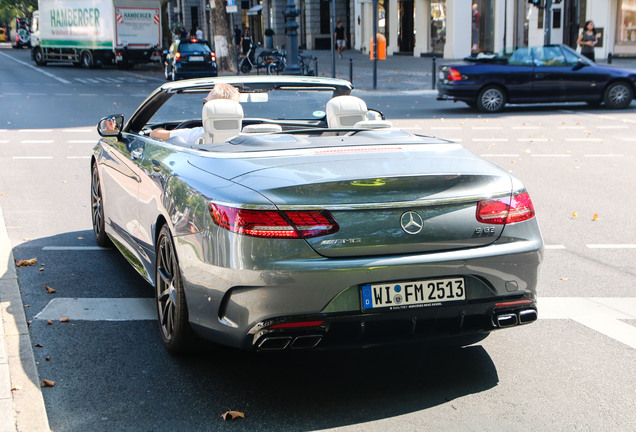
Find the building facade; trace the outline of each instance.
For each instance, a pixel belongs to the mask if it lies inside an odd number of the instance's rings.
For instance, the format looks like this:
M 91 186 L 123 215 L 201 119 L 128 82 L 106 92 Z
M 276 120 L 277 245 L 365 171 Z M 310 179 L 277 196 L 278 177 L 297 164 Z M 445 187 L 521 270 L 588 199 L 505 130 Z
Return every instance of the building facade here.
M 387 55 L 438 56 L 449 58 L 461 58 L 477 52 L 498 52 L 506 48 L 543 44 L 546 36 L 546 10 L 535 7 L 526 0 L 377 0 L 378 10 L 377 31 L 385 36 L 387 43 Z M 596 51 L 597 59 L 609 55 L 636 56 L 636 0 L 563 0 L 552 5 L 551 16 L 550 41 L 576 47 L 576 41 L 586 20 L 592 19 L 602 36 Z M 349 48 L 369 53 L 373 31 L 373 0 L 292 0 L 298 10 L 298 39 L 301 49 L 330 49 L 332 23 L 343 22 L 348 38 Z M 264 32 L 267 28 L 274 30 L 273 45 L 283 47 L 286 43 L 284 12 L 290 0 L 228 0 L 236 5 L 236 12 L 232 14 L 233 23 L 243 30 L 247 28 L 255 41 L 265 42 Z M 211 0 L 168 0 L 167 15 L 172 27 L 177 23 L 189 29 L 200 26 L 206 36 L 213 41 L 213 31 L 209 16 Z

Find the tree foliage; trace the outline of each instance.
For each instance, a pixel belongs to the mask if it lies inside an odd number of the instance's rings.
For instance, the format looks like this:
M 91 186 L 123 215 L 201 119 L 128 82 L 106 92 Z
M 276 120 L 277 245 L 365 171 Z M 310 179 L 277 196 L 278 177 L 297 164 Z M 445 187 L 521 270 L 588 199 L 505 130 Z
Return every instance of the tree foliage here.
M 0 23 L 7 25 L 16 17 L 31 17 L 34 10 L 37 10 L 38 6 L 38 0 L 23 0 L 19 1 L 13 0 L 0 0 Z

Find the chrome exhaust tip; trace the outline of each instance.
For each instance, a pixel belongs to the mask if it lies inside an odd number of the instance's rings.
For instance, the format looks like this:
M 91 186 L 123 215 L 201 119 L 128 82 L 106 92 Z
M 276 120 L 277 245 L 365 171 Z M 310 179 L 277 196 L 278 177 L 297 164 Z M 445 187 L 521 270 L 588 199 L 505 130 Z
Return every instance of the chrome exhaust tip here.
M 299 336 L 292 342 L 291 349 L 309 349 L 314 348 L 322 341 L 323 337 L 322 335 L 305 335 Z
M 496 322 L 498 327 L 508 327 L 513 326 L 518 324 L 518 319 L 516 314 L 512 313 L 508 313 L 506 314 L 497 315 L 496 318 Z
M 538 316 L 537 311 L 533 309 L 527 309 L 519 312 L 519 323 L 522 324 L 529 323 L 537 320 Z
M 258 344 L 258 348 L 262 350 L 285 350 L 292 340 L 291 336 L 286 336 L 284 337 L 266 337 Z

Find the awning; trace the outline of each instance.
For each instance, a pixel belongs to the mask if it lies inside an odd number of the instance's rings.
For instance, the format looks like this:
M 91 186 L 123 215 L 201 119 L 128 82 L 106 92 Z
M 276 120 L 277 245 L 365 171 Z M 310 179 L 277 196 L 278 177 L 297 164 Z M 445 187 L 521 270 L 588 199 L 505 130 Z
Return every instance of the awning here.
M 258 15 L 261 11 L 263 6 L 261 5 L 257 5 L 252 7 L 245 13 L 248 15 Z

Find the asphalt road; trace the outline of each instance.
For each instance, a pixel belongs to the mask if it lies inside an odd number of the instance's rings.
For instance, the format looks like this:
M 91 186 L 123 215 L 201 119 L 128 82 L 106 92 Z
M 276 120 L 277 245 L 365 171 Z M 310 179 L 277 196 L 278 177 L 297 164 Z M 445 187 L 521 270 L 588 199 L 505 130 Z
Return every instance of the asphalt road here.
M 38 266 L 17 269 L 33 347 L 41 379 L 55 380 L 56 386 L 42 390 L 52 431 L 300 430 L 387 431 L 457 430 L 570 431 L 628 431 L 636 424 L 636 292 L 636 219 L 633 201 L 636 188 L 636 116 L 632 110 L 610 111 L 575 104 L 511 108 L 498 115 L 481 116 L 461 105 L 436 101 L 433 94 L 359 91 L 370 107 L 382 110 L 395 125 L 415 132 L 460 140 L 468 149 L 507 169 L 525 183 L 535 204 L 546 247 L 540 282 L 540 320 L 533 324 L 494 333 L 478 346 L 444 352 L 412 348 L 262 355 L 209 346 L 196 356 L 174 357 L 163 349 L 155 322 L 150 319 L 54 321 L 52 325 L 37 317 L 54 299 L 90 298 L 99 299 L 152 298 L 152 290 L 115 250 L 96 248 L 91 228 L 89 199 L 91 150 L 98 137 L 94 126 L 102 116 L 119 112 L 129 116 L 146 95 L 163 81 L 160 70 L 77 69 L 65 64 L 35 68 L 26 50 L 0 49 L 0 203 L 16 259 L 38 257 Z M 229 409 L 245 412 L 246 419 L 226 424 L 219 416 Z M 45 285 L 57 290 L 48 294 Z

